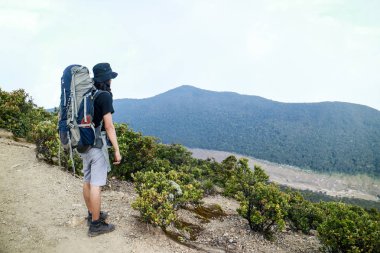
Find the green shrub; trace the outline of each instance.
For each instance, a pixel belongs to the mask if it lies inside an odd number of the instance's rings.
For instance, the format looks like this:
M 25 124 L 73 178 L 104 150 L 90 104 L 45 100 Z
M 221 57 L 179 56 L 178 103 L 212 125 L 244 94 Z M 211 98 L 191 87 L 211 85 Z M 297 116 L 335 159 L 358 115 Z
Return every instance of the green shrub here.
M 221 164 L 215 161 L 215 159 L 208 159 L 206 160 L 198 160 L 198 167 L 201 169 L 202 173 L 201 180 L 205 180 L 209 179 L 210 180 L 215 184 L 221 187 L 225 187 L 225 183 L 226 179 L 223 175 L 222 171 Z
M 174 221 L 176 220 L 175 210 L 180 206 L 187 204 L 197 204 L 203 196 L 203 191 L 200 187 L 200 183 L 194 179 L 192 175 L 179 171 L 172 170 L 167 173 L 150 171 L 145 172 L 139 171 L 132 175 L 135 182 L 135 189 L 139 196 L 133 204 L 132 202 L 132 207 L 140 211 L 141 218 L 146 222 L 159 226 L 164 229 Z
M 179 171 L 171 170 L 167 175 L 168 179 L 175 182 L 176 183 L 181 187 L 182 193 L 175 201 L 176 206 L 182 206 L 189 203 L 190 204 L 199 204 L 203 196 L 203 191 L 201 188 L 201 184 L 199 181 L 195 180 L 193 175 L 180 170 Z
M 125 124 L 115 124 L 115 127 L 117 134 L 120 152 L 124 162 L 116 166 L 112 165 L 111 174 L 121 179 L 129 180 L 132 179 L 132 173 L 139 171 L 148 171 L 161 165 L 156 162 L 157 139 L 149 136 L 144 136 L 140 133 L 135 132 L 131 129 Z M 113 154 L 113 150 L 110 150 L 110 154 Z M 112 159 L 112 155 L 110 156 Z
M 229 196 L 235 196 L 240 203 L 240 207 L 237 212 L 244 218 L 248 220 L 249 225 L 252 230 L 263 233 L 267 239 L 272 239 L 274 231 L 285 228 L 285 218 L 287 214 L 289 195 L 282 192 L 280 190 L 275 184 L 269 184 L 268 181 L 269 177 L 259 166 L 255 166 L 254 171 L 249 168 L 247 159 L 241 159 L 238 161 L 229 157 L 229 166 L 233 168 L 230 179 L 226 182 L 225 194 Z
M 157 146 L 156 157 L 159 159 L 168 160 L 172 166 L 176 166 L 189 165 L 192 161 L 193 160 L 191 152 L 189 151 L 183 146 L 179 144 L 174 144 L 168 145 L 162 144 L 158 144 Z
M 309 233 L 311 229 L 315 230 L 322 222 L 324 218 L 324 213 L 322 209 L 318 207 L 318 205 L 304 199 L 300 193 L 293 191 L 288 192 L 290 198 L 289 201 L 289 208 L 287 218 L 290 222 L 292 229 L 302 230 L 303 233 Z
M 33 130 L 31 133 L 32 138 L 35 140 L 36 148 L 36 154 L 39 158 L 44 160 L 50 164 L 59 165 L 59 164 L 67 169 L 72 168 L 72 163 L 68 153 L 64 151 L 61 145 L 58 134 L 57 127 L 57 115 L 52 120 L 46 121 L 42 121 L 37 124 L 33 126 Z M 74 151 L 73 156 L 74 163 L 76 170 L 76 174 L 81 174 L 82 166 L 82 161 L 79 155 Z
M 318 228 L 319 238 L 323 246 L 323 250 L 327 252 L 352 252 L 350 253 L 364 252 L 368 253 L 375 252 L 380 252 L 380 221 L 363 209 L 356 206 L 351 206 L 341 203 L 336 203 L 330 202 L 330 203 L 321 203 L 322 208 L 326 211 L 327 215 L 325 219 Z
M 203 191 L 206 195 L 211 195 L 216 193 L 215 190 L 214 184 L 211 179 L 207 179 L 201 182 L 201 187 Z
M 141 219 L 146 222 L 156 226 L 158 226 L 165 230 L 170 224 L 176 220 L 176 216 L 174 210 L 173 204 L 168 200 L 168 193 L 165 192 L 161 193 L 157 192 L 155 189 L 151 188 L 152 189 L 143 189 L 139 197 L 132 203 L 132 207 L 140 211 Z
M 135 183 L 135 189 L 139 196 L 132 204 L 132 207 L 140 212 L 141 219 L 146 222 L 160 227 L 164 229 L 173 222 L 176 218 L 173 202 L 176 191 L 175 187 L 170 182 L 167 178 L 167 174 L 163 172 L 151 172 L 138 172 L 133 175 Z
M 275 231 L 284 229 L 285 225 L 285 217 L 287 213 L 288 205 L 288 195 L 280 191 L 278 187 L 274 184 L 269 184 L 267 185 L 259 182 L 254 185 L 246 185 L 243 191 L 238 193 L 238 199 L 240 202 L 240 207 L 237 212 L 244 218 L 248 220 L 249 225 L 252 230 L 263 233 L 263 234 L 268 240 L 272 239 Z
M 266 184 L 268 183 L 269 177 L 260 167 L 255 165 L 253 171 L 249 168 L 248 164 L 248 160 L 244 158 L 236 160 L 233 173 L 226 180 L 224 193 L 226 196 L 233 197 L 239 192 L 244 191 L 249 186 L 253 186 L 259 182 Z
M 9 131 L 12 132 L 15 137 L 25 138 L 29 141 L 33 141 L 32 133 L 32 128 L 41 121 L 43 121 L 51 119 L 51 114 L 46 111 L 42 108 L 36 106 L 33 102 L 32 98 L 22 89 L 17 90 L 10 92 L 3 91 L 0 87 L 0 127 Z

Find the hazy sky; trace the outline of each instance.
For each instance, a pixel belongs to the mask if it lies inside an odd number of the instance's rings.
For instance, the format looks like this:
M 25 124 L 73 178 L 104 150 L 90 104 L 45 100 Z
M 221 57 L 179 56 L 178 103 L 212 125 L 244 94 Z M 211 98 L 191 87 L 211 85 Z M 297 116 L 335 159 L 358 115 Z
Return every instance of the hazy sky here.
M 217 91 L 232 91 L 244 94 L 255 95 L 282 102 L 301 102 L 342 101 L 363 104 L 380 110 L 380 0 L 374 0 L 204 0 L 110 0 L 106 1 L 56 0 L 0 0 L 0 87 L 8 91 L 23 87 L 38 105 L 50 108 L 59 105 L 60 78 L 65 67 L 71 64 L 81 64 L 90 67 L 99 62 L 108 62 L 119 75 L 112 85 L 114 98 L 141 98 L 150 97 L 184 84 Z

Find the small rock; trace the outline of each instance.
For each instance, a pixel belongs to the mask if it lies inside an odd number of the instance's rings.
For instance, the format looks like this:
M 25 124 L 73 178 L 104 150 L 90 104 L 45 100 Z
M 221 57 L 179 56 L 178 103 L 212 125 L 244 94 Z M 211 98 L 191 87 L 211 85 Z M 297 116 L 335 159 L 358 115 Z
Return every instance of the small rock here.
M 315 236 L 319 235 L 318 234 L 318 231 L 316 230 L 310 230 L 309 234 L 310 232 L 310 235 Z
M 76 227 L 85 221 L 83 219 L 76 216 L 73 216 L 71 220 L 67 222 L 68 225 L 72 227 Z
M 227 245 L 227 249 L 229 250 L 233 250 L 236 249 L 236 245 Z

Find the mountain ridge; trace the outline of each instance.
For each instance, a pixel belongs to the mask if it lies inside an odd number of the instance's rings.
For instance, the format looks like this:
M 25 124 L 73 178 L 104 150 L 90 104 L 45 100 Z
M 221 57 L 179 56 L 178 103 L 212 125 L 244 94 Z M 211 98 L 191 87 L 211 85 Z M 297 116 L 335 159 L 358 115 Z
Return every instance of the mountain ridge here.
M 238 92 L 228 91 L 215 91 L 199 88 L 195 86 L 191 85 L 180 85 L 180 86 L 170 89 L 166 91 L 150 97 L 142 98 L 122 98 L 114 99 L 114 101 L 130 100 L 134 101 L 138 101 L 147 100 L 164 96 L 174 93 L 176 95 L 178 94 L 177 91 L 186 92 L 197 91 L 201 91 L 211 93 L 228 94 L 246 97 L 252 97 L 264 100 L 265 101 L 281 104 L 288 105 L 286 104 L 297 105 L 306 105 L 325 104 L 334 103 L 352 105 L 360 106 L 369 109 L 374 110 L 380 112 L 380 111 L 375 108 L 365 105 L 356 103 L 341 101 L 332 101 L 310 102 L 283 102 L 270 99 L 255 95 L 243 94 Z
M 380 176 L 380 112 L 368 106 L 342 102 L 292 103 L 279 102 L 252 95 L 243 95 L 233 92 L 217 92 L 200 89 L 189 85 L 184 85 L 152 97 L 140 100 L 122 99 L 115 99 L 114 104 L 116 113 L 114 117 L 116 122 L 126 122 L 133 128 L 147 135 L 157 136 L 165 143 L 180 143 L 189 147 L 229 151 L 251 156 L 266 160 L 324 172 L 335 171 L 350 173 L 367 173 Z

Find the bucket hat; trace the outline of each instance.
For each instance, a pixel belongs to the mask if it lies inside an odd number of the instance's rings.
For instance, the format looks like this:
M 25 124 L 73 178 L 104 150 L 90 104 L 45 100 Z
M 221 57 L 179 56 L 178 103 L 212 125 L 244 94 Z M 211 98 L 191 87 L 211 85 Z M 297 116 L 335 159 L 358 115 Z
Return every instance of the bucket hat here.
M 108 80 L 113 79 L 117 77 L 118 73 L 112 71 L 112 70 L 109 63 L 97 63 L 93 68 L 94 78 L 93 78 L 95 82 L 103 82 Z

